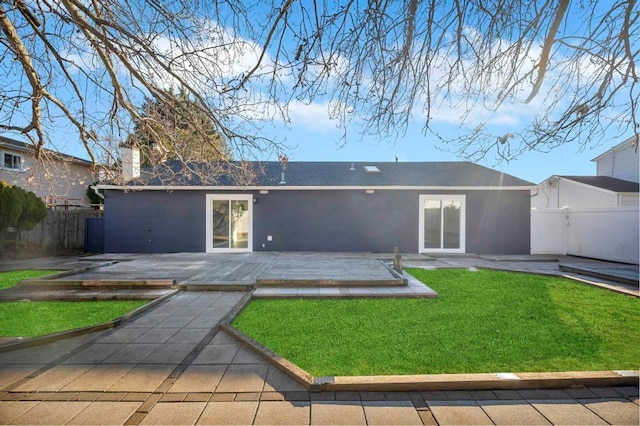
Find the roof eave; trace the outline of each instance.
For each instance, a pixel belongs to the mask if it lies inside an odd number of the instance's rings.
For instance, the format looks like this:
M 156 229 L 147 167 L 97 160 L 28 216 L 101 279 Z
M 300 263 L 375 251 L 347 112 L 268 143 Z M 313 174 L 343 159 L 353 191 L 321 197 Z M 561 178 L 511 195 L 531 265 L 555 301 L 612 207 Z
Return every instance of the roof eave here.
M 270 191 L 303 190 L 407 190 L 532 190 L 536 188 L 536 185 L 507 186 L 414 186 L 410 185 L 368 186 L 297 186 L 289 185 L 259 186 L 186 186 L 164 185 L 106 185 L 100 184 L 95 187 L 102 190 L 149 191 L 202 190 L 207 191 L 253 191 L 266 190 Z

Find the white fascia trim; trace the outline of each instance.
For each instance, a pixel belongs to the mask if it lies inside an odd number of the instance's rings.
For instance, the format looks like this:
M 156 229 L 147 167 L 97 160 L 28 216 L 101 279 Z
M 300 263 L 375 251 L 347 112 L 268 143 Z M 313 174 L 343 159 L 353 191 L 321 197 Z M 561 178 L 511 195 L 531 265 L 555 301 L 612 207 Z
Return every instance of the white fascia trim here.
M 486 190 L 501 191 L 524 190 L 532 190 L 537 188 L 537 185 L 523 186 L 507 186 L 503 187 L 487 186 L 248 186 L 244 187 L 234 186 L 177 186 L 165 185 L 153 186 L 151 185 L 145 186 L 96 185 L 97 189 L 107 190 L 142 191 L 171 191 L 186 190 L 209 191 L 250 191 L 267 190 L 271 191 L 322 190 L 364 190 L 368 189 L 381 190 L 431 190 L 454 191 L 462 190 L 466 191 L 473 190 Z

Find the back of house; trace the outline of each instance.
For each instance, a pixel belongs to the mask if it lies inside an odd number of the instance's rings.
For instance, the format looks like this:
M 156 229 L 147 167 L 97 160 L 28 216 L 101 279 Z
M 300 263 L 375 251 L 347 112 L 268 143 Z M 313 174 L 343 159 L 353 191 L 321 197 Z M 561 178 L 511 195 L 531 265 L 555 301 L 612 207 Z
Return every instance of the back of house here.
M 235 252 L 268 251 L 389 252 L 396 247 L 404 253 L 451 253 L 528 254 L 530 249 L 530 192 L 534 184 L 469 162 L 289 162 L 285 166 L 280 162 L 241 163 L 237 166 L 251 169 L 251 179 L 236 178 L 226 173 L 219 173 L 220 165 L 211 166 L 212 173 L 195 173 L 191 165 L 169 160 L 152 170 L 147 169 L 124 185 L 99 185 L 105 196 L 105 252 Z M 205 181 L 202 176 L 212 176 L 215 169 L 219 177 Z

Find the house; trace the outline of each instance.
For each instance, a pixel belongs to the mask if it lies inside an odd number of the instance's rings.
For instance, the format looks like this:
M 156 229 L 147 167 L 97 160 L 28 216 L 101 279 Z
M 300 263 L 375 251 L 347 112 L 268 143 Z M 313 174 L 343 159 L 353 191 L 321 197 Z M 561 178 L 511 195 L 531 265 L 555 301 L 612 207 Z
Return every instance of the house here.
M 32 192 L 43 199 L 50 206 L 87 205 L 91 202 L 86 195 L 87 187 L 97 180 L 97 175 L 92 168 L 92 162 L 80 158 L 50 150 L 44 150 L 44 156 L 42 161 L 35 159 L 33 145 L 0 136 L 0 180 L 4 180 L 10 185 L 15 185 Z
M 639 250 L 638 228 L 640 219 L 639 192 L 639 161 L 637 147 L 637 138 L 633 137 L 618 144 L 592 160 L 596 162 L 597 176 L 577 176 L 555 175 L 544 180 L 532 193 L 531 232 L 531 254 L 565 254 L 611 261 L 638 264 Z
M 538 209 L 570 207 L 581 208 L 637 206 L 639 202 L 639 183 L 640 179 L 638 150 L 634 144 L 636 138 L 632 137 L 617 145 L 593 159 L 596 164 L 597 176 L 575 176 L 555 175 L 548 178 L 539 184 L 532 198 L 531 206 Z
M 528 254 L 530 249 L 530 192 L 534 187 L 533 183 L 468 162 L 290 162 L 285 166 L 279 162 L 236 163 L 238 167 L 250 168 L 254 173 L 253 179 L 244 182 L 225 174 L 211 181 L 202 181 L 206 173 L 193 173 L 190 166 L 169 160 L 153 172 L 143 169 L 140 176 L 123 185 L 103 184 L 96 186 L 104 192 L 105 202 L 104 228 L 106 252 L 213 252 L 292 251 L 391 252 L 395 246 L 407 253 L 461 253 Z M 132 163 L 134 176 L 137 165 Z

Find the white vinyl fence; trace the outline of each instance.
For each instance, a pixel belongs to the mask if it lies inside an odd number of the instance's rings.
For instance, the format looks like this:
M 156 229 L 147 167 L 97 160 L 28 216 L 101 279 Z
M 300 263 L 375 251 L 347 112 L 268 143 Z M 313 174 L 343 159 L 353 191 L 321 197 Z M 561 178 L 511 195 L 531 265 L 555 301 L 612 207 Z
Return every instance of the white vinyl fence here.
M 630 207 L 582 208 L 544 209 L 531 209 L 531 254 L 566 254 L 612 261 L 639 264 L 639 242 L 640 238 L 639 229 L 640 212 L 638 206 Z

